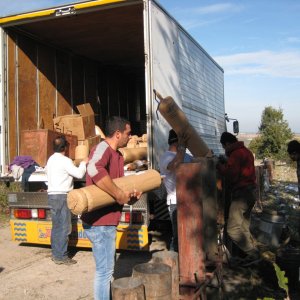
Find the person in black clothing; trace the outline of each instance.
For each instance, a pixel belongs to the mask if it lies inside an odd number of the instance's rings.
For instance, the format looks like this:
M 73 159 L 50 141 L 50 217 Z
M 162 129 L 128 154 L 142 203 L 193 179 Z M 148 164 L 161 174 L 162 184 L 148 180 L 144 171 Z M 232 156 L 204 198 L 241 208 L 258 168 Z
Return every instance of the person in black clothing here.
M 295 140 L 293 140 L 289 142 L 287 146 L 287 151 L 291 159 L 297 163 L 297 172 L 298 184 L 298 188 L 299 200 L 300 198 L 300 145 L 299 141 Z

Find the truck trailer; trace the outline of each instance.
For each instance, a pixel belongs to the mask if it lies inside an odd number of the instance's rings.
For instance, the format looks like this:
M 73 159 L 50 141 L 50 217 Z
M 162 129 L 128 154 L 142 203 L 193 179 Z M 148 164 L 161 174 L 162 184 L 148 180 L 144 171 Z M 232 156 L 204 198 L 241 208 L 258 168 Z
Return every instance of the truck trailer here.
M 192 125 L 210 148 L 217 154 L 222 152 L 219 142 L 221 133 L 226 130 L 224 99 L 224 71 L 218 64 L 172 16 L 155 0 L 96 0 L 68 2 L 58 7 L 37 8 L 30 11 L 22 11 L 7 15 L 0 15 L 1 34 L 0 63 L 0 102 L 1 129 L 0 136 L 0 162 L 2 174 L 14 157 L 20 155 L 21 134 L 23 130 L 33 130 L 41 128 L 53 130 L 53 117 L 77 113 L 76 106 L 83 103 L 90 103 L 95 113 L 95 123 L 102 129 L 108 116 L 117 115 L 127 118 L 131 123 L 133 133 L 139 136 L 146 133 L 148 137 L 147 158 L 149 168 L 159 169 L 159 157 L 167 149 L 167 138 L 170 127 L 157 111 L 154 89 L 166 96 L 172 96 L 183 111 Z M 47 193 L 33 190 L 26 193 L 11 193 L 8 198 L 11 214 L 11 225 L 13 239 L 21 242 L 50 244 L 51 218 L 47 201 Z M 159 191 L 144 195 L 142 200 L 131 206 L 125 205 L 118 230 L 117 247 L 128 249 L 148 249 L 149 201 L 159 201 L 163 194 Z M 71 243 L 78 246 L 89 246 L 78 217 L 74 216 Z M 37 182 L 39 175 L 35 174 L 28 181 Z

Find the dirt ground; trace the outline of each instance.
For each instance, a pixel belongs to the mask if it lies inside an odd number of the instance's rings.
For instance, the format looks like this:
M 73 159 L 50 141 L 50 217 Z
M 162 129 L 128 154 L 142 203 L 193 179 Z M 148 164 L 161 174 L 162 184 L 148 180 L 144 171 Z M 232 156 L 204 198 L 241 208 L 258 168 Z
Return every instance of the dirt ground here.
M 51 260 L 51 251 L 50 247 L 32 246 L 19 244 L 11 240 L 10 233 L 10 229 L 7 222 L 3 222 L 0 226 L 0 300 L 41 300 L 45 299 L 70 300 L 75 300 L 84 299 L 89 300 L 93 299 L 93 279 L 95 267 L 91 250 L 87 249 L 80 250 L 75 253 L 73 258 L 77 260 L 77 264 L 69 266 L 54 264 Z M 115 278 L 130 276 L 134 265 L 149 261 L 151 257 L 151 252 L 133 252 L 125 251 L 117 254 L 115 273 Z
M 24 245 L 11 241 L 10 233 L 10 229 L 7 222 L 2 222 L 0 226 L 0 300 L 42 300 L 49 299 L 66 300 L 93 299 L 93 279 L 95 267 L 91 250 L 89 249 L 81 249 L 73 253 L 78 264 L 68 266 L 54 264 L 51 260 L 51 250 L 49 246 L 31 245 Z M 241 300 L 241 299 L 250 300 L 261 299 L 265 296 L 273 297 L 273 299 L 284 299 L 279 289 L 274 285 L 274 281 L 266 284 L 265 279 L 275 274 L 267 274 L 271 270 L 270 265 L 263 265 L 246 268 L 236 267 L 229 267 L 224 265 L 223 273 L 224 279 L 224 289 L 207 289 L 208 299 Z M 151 246 L 149 252 L 140 252 L 122 251 L 117 253 L 114 278 L 119 278 L 131 276 L 133 267 L 138 264 L 151 261 L 152 253 L 156 251 L 165 250 L 165 238 L 153 236 Z M 291 300 L 300 299 L 296 297 Z
M 33 300 L 54 299 L 65 300 L 93 299 L 93 279 L 95 267 L 91 249 L 77 249 L 74 256 L 78 263 L 70 266 L 56 265 L 51 260 L 51 251 L 50 247 L 24 245 L 11 241 L 9 224 L 7 220 L 0 220 L 0 300 Z M 224 288 L 222 292 L 214 289 L 209 299 L 248 300 L 262 299 L 267 296 L 273 299 L 284 299 L 284 295 L 277 285 L 272 268 L 268 262 L 263 262 L 257 266 L 247 268 L 223 266 Z M 261 206 L 275 208 L 285 205 L 286 210 L 294 208 L 296 191 L 287 188 L 291 183 L 295 183 L 295 171 L 289 172 L 285 166 L 282 170 L 276 166 L 276 180 L 264 200 Z M 138 252 L 122 251 L 117 254 L 114 278 L 131 276 L 133 267 L 137 264 L 150 261 L 153 252 L 165 249 L 164 239 L 154 236 L 149 252 Z M 290 300 L 300 299 L 300 293 L 290 294 Z

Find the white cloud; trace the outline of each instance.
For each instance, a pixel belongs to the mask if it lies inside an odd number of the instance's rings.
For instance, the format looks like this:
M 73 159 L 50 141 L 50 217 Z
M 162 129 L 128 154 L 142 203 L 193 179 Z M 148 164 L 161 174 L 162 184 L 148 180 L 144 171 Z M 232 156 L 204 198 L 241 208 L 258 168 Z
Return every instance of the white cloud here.
M 216 4 L 204 6 L 192 7 L 184 9 L 181 8 L 175 9 L 176 15 L 181 14 L 197 16 L 201 15 L 201 16 L 205 15 L 218 14 L 230 13 L 237 12 L 241 11 L 244 8 L 240 5 L 236 5 L 231 3 L 219 3 L 221 4 Z
M 206 26 L 217 23 L 221 23 L 226 19 L 232 14 L 243 10 L 243 6 L 230 3 L 219 3 L 221 4 L 216 4 L 204 6 L 189 7 L 184 9 L 182 7 L 173 9 L 172 12 L 184 27 L 189 30 L 194 28 Z
M 224 13 L 231 12 L 229 13 L 240 11 L 242 8 L 243 7 L 239 5 L 235 5 L 231 3 L 222 3 L 218 4 L 211 5 L 195 8 L 189 11 L 196 13 L 197 14 L 205 15 L 206 14 L 211 14 Z
M 236 75 L 240 74 L 257 75 L 261 75 L 275 77 L 300 78 L 300 51 L 281 52 L 265 51 L 258 51 L 260 52 L 241 53 L 225 56 L 219 56 L 214 58 L 224 69 L 226 75 Z

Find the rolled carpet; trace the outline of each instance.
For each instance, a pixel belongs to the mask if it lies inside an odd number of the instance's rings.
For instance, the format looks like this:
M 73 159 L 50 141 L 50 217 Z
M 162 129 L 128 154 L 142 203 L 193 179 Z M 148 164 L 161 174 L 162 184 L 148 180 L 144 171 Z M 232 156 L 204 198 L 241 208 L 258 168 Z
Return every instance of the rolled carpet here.
M 186 116 L 180 107 L 176 103 L 173 98 L 169 96 L 164 98 L 156 91 L 156 94 L 160 101 L 158 109 L 161 114 L 178 135 L 179 135 L 183 138 L 185 142 L 187 147 L 190 151 L 194 157 L 208 157 L 212 156 L 211 150 L 208 147 L 204 141 L 194 128 L 189 122 Z
M 126 148 L 119 148 L 119 150 L 122 154 L 124 158 L 124 162 L 125 164 L 136 160 L 140 160 L 147 159 L 147 147 L 130 148 L 124 147 Z
M 76 215 L 80 215 L 83 213 L 92 211 L 99 208 L 114 204 L 116 202 L 112 196 L 105 192 L 95 185 L 91 185 L 79 189 L 75 189 L 69 192 L 67 198 L 67 202 L 68 206 L 72 213 Z M 130 175 L 115 179 L 113 181 L 118 187 L 125 191 L 132 191 L 135 189 L 144 193 L 159 187 L 161 183 L 161 178 L 160 173 L 155 170 L 148 170 L 140 174 Z

